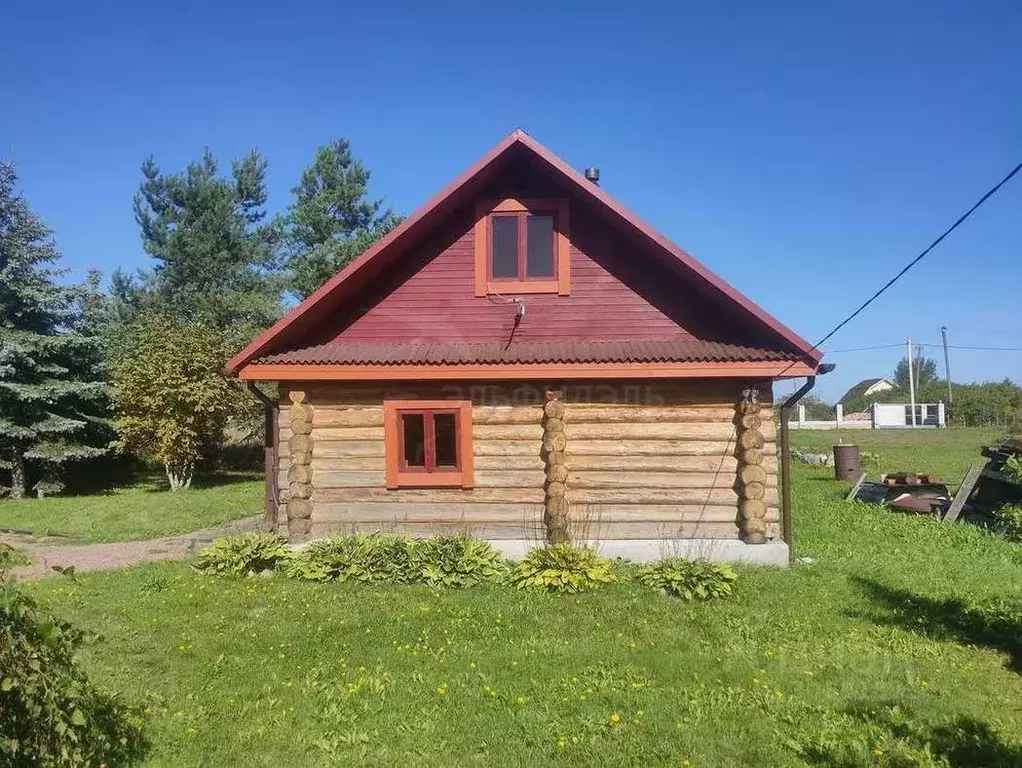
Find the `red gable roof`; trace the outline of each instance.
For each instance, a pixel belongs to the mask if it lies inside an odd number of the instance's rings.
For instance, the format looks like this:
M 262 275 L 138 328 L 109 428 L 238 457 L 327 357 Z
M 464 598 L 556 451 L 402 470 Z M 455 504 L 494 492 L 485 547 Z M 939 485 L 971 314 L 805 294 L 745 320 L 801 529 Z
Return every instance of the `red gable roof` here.
M 395 365 L 428 362 L 591 362 L 684 360 L 740 361 L 795 360 L 801 357 L 814 370 L 823 354 L 676 245 L 619 204 L 612 197 L 521 130 L 516 130 L 430 201 L 337 274 L 227 363 L 227 369 L 234 374 L 249 363 L 272 364 L 331 363 L 345 361 L 356 364 L 372 362 Z M 463 345 L 433 345 L 432 351 L 424 351 L 422 346 L 402 352 L 398 339 L 392 345 L 354 349 L 347 345 L 309 345 L 305 335 L 381 272 L 430 229 L 437 218 L 467 202 L 494 177 L 501 160 L 518 147 L 527 151 L 559 176 L 577 195 L 637 232 L 667 258 L 682 266 L 706 291 L 745 314 L 751 322 L 769 333 L 792 351 L 788 354 L 712 342 L 639 349 L 629 352 L 592 342 L 587 345 L 567 344 L 555 349 L 532 350 L 524 349 L 508 357 L 509 352 L 467 348 Z M 307 347 L 286 353 L 289 347 Z

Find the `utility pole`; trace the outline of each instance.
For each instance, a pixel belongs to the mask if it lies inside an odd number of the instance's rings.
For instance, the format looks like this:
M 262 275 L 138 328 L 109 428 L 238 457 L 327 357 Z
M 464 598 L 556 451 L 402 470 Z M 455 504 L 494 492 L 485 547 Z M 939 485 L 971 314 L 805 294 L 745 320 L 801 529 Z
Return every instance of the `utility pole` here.
M 942 325 L 940 329 L 942 337 L 943 348 L 948 394 L 948 401 L 949 405 L 953 404 L 953 399 L 952 382 L 950 370 L 948 341 L 947 332 L 947 327 Z
M 910 336 L 907 340 L 907 356 L 910 397 L 911 426 L 914 428 L 916 426 L 915 403 L 915 390 L 913 369 L 912 356 L 912 344 Z

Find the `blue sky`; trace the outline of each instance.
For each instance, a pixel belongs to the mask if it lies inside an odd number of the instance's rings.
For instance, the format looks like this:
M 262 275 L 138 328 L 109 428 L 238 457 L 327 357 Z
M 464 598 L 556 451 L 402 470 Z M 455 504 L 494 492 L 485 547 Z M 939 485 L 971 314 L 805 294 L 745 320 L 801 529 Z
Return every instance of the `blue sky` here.
M 52 227 L 73 273 L 146 265 L 131 209 L 142 159 L 151 152 L 167 170 L 180 168 L 208 146 L 224 163 L 256 146 L 270 158 L 271 209 L 281 209 L 318 144 L 346 135 L 373 173 L 373 191 L 407 214 L 515 127 L 523 127 L 573 165 L 600 165 L 604 187 L 635 211 L 808 339 L 815 341 L 933 238 L 1022 157 L 1022 5 L 1016 2 L 560 3 L 242 3 L 16 3 L 5 8 L 0 88 L 0 154 L 17 162 L 25 194 Z M 896 287 L 826 346 L 834 350 L 898 342 L 909 336 L 935 342 L 944 323 L 954 344 L 1021 347 L 1022 181 L 1018 178 Z M 821 394 L 832 399 L 858 379 L 892 372 L 900 349 L 832 355 L 839 370 L 819 381 Z M 1022 353 L 952 351 L 955 379 L 1022 378 Z

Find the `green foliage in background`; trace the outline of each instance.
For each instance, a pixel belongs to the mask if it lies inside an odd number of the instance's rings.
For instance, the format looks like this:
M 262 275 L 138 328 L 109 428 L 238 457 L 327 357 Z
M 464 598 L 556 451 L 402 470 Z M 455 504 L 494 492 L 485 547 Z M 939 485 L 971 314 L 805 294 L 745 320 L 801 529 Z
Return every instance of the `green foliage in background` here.
M 102 381 L 100 343 L 83 310 L 96 286 L 91 282 L 80 287 L 59 282 L 67 272 L 55 266 L 60 257 L 50 231 L 16 190 L 17 177 L 13 165 L 0 162 L 0 472 L 10 480 L 0 488 L 15 498 L 23 498 L 30 486 L 40 495 L 62 491 L 64 468 L 70 463 L 93 459 L 106 453 L 112 434 L 107 416 L 109 402 L 106 384 Z
M 1022 543 L 1022 507 L 1016 506 L 1007 506 L 1002 508 L 995 513 L 995 520 L 993 528 L 998 534 L 1011 541 Z
M 297 186 L 292 189 L 295 199 L 288 212 L 286 244 L 290 291 L 300 298 L 306 297 L 377 240 L 389 232 L 401 220 L 389 209 L 384 209 L 382 200 L 368 198 L 370 171 L 352 154 L 349 141 L 341 138 L 319 148 L 312 164 L 305 169 Z
M 918 389 L 932 383 L 938 382 L 938 372 L 937 361 L 917 355 L 912 360 L 912 371 L 914 382 L 914 386 Z M 909 370 L 907 357 L 903 357 L 898 363 L 894 372 L 892 382 L 896 387 L 905 391 L 909 391 Z
M 668 594 L 686 600 L 705 600 L 725 597 L 731 594 L 734 582 L 739 578 L 733 568 L 723 563 L 713 563 L 703 560 L 692 560 L 680 557 L 670 557 L 640 569 L 638 576 L 640 583 Z
M 255 151 L 231 163 L 231 175 L 221 177 L 217 159 L 207 150 L 199 161 L 190 163 L 183 172 L 164 173 L 151 156 L 142 165 L 143 180 L 134 201 L 135 218 L 141 229 L 143 248 L 157 263 L 151 271 L 140 273 L 141 285 L 121 274 L 119 286 L 125 303 L 152 309 L 179 322 L 204 322 L 230 336 L 235 347 L 277 319 L 282 311 L 280 267 L 278 249 L 282 231 L 282 221 L 265 217 L 267 160 Z
M 535 548 L 513 569 L 510 575 L 511 582 L 519 588 L 541 588 L 552 592 L 575 593 L 598 588 L 615 580 L 610 561 L 588 548 L 575 547 L 568 543 L 560 543 L 555 545 Z
M 145 311 L 120 334 L 113 365 L 113 384 L 120 446 L 147 461 L 163 465 L 172 491 L 191 487 L 196 462 L 204 449 L 217 450 L 224 440 L 224 430 L 231 417 L 252 412 L 258 407 L 256 401 L 245 393 L 238 382 L 224 373 L 224 364 L 233 347 L 229 338 L 218 328 L 199 322 L 181 322 L 170 316 Z

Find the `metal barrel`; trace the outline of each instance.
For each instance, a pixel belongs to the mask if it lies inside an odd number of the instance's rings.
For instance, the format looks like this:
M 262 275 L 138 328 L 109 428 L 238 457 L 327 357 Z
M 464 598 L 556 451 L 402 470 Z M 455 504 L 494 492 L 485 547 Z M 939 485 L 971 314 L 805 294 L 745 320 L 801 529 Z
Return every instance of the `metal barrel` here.
M 838 480 L 843 479 L 854 483 L 859 477 L 861 473 L 861 463 L 860 450 L 857 445 L 834 445 L 833 449 L 835 476 Z

